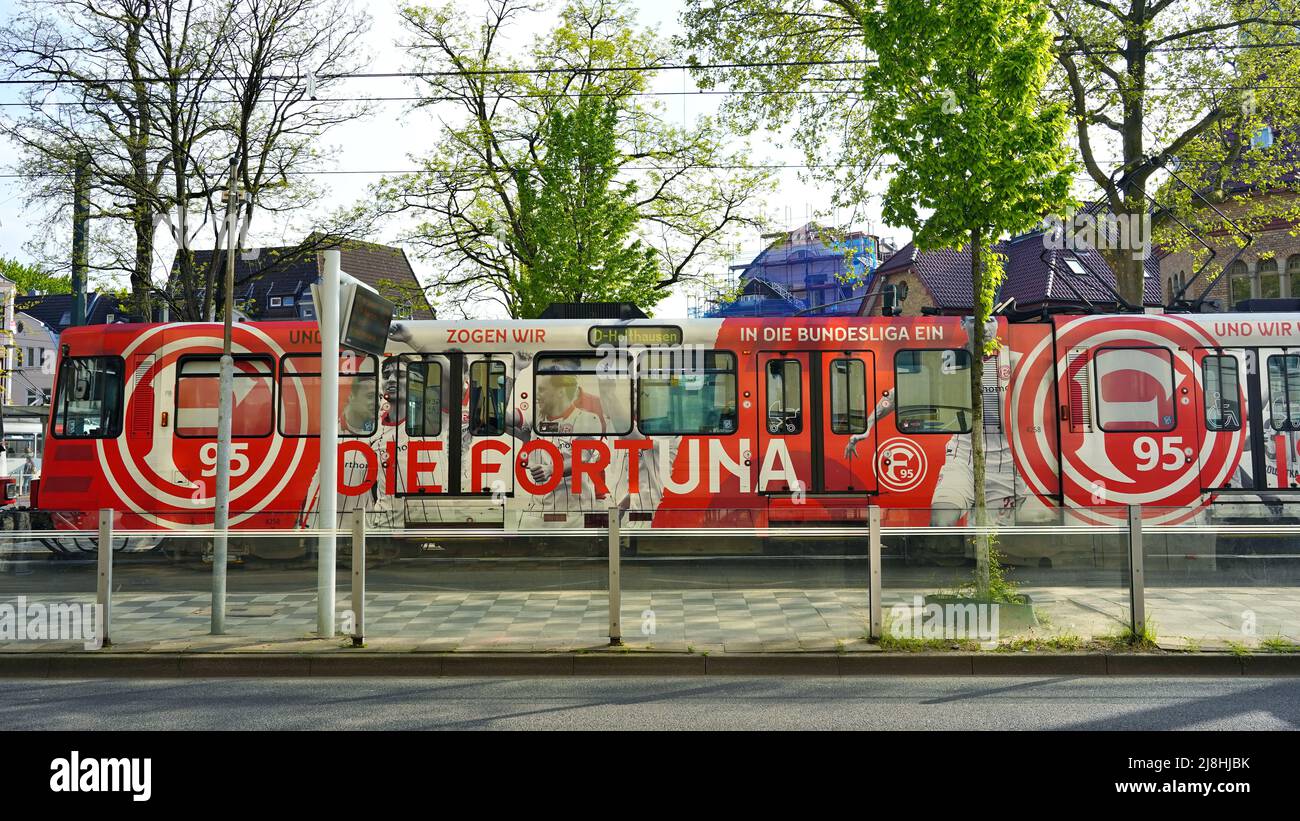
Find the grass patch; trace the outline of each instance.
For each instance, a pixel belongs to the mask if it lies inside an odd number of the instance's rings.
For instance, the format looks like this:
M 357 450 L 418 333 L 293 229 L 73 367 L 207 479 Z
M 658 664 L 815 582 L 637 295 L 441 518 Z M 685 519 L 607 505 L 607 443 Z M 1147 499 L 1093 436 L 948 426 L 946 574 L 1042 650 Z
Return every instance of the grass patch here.
M 948 651 L 956 650 L 963 651 L 979 651 L 981 642 L 967 639 L 930 639 L 900 638 L 886 632 L 878 643 L 883 650 L 897 652 Z
M 1159 649 L 1157 643 L 1157 632 L 1153 622 L 1148 621 L 1140 633 L 1135 633 L 1130 625 L 1125 625 L 1119 633 L 1095 637 L 1094 642 L 1104 649 L 1111 650 L 1154 651 Z
M 1267 638 L 1260 642 L 1260 648 L 1270 653 L 1283 653 L 1287 654 L 1300 652 L 1300 645 L 1285 638 L 1279 635 Z
M 975 651 L 980 650 L 980 641 L 967 639 L 899 637 L 892 628 L 893 621 L 889 614 L 885 614 L 881 639 L 876 643 L 882 650 L 897 652 L 948 651 L 954 650 Z M 869 633 L 862 637 L 870 641 Z
M 1228 644 L 1229 651 L 1236 657 L 1242 657 L 1251 655 L 1251 649 L 1245 644 L 1241 642 L 1237 642 L 1229 641 Z
M 1057 636 L 1039 637 L 1015 638 L 999 643 L 995 649 L 999 652 L 1076 652 L 1086 649 L 1088 643 L 1078 635 L 1070 634 L 1062 634 Z

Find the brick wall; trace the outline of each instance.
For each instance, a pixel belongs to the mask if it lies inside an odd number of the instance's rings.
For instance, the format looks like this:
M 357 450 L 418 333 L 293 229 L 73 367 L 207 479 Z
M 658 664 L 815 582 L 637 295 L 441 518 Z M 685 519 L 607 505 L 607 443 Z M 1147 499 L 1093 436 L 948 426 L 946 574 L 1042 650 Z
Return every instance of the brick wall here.
M 1221 277 L 1210 293 L 1209 298 L 1218 300 L 1228 310 L 1240 299 L 1248 296 L 1254 298 L 1273 296 L 1300 298 L 1300 237 L 1293 235 L 1298 229 L 1294 222 L 1277 220 L 1252 232 L 1253 242 L 1245 248 L 1239 259 L 1242 264 Z M 1186 282 L 1200 265 L 1189 251 L 1180 251 L 1165 258 L 1161 263 L 1162 295 L 1168 302 L 1178 282 Z M 1200 280 L 1188 289 L 1187 297 L 1194 298 L 1203 290 L 1207 279 L 1219 273 L 1240 246 L 1240 239 L 1234 235 L 1221 234 L 1209 237 L 1209 243 L 1216 253 Z M 1237 201 L 1219 207 L 1230 218 L 1239 218 L 1247 206 Z M 1236 298 L 1232 297 L 1233 277 L 1241 279 L 1236 286 Z M 1271 262 L 1276 264 L 1275 274 L 1270 270 Z
M 901 305 L 903 316 L 921 316 L 923 307 L 934 307 L 935 302 L 920 278 L 909 267 L 889 273 L 878 287 L 882 287 L 887 284 L 905 284 L 908 290 L 908 295 Z M 881 307 L 880 294 L 872 294 L 864 313 L 870 315 L 879 315 Z M 873 287 L 873 291 L 878 289 Z

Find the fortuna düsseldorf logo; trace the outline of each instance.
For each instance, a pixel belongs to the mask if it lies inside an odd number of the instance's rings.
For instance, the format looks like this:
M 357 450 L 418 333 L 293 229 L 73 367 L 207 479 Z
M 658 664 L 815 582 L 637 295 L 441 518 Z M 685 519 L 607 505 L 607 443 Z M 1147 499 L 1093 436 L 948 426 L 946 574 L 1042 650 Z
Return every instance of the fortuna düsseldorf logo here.
M 878 451 L 876 468 L 879 483 L 888 490 L 901 493 L 909 491 L 919 486 L 925 478 L 927 471 L 927 461 L 924 451 L 915 443 L 903 437 L 894 437 L 881 444 Z
M 142 334 L 122 353 L 128 369 L 124 413 L 125 425 L 146 424 L 150 435 L 122 437 L 116 441 L 100 440 L 97 444 L 106 477 L 124 507 L 163 527 L 190 527 L 210 519 L 214 505 L 215 477 L 215 435 L 180 436 L 176 428 L 183 420 L 172 417 L 169 430 L 157 430 L 163 412 L 173 414 L 176 410 L 161 387 L 174 384 L 182 356 L 219 357 L 222 347 L 221 326 L 188 324 L 159 326 Z M 232 454 L 231 499 L 234 525 L 265 509 L 279 497 L 300 467 L 307 439 L 264 435 L 236 437 Z M 234 354 L 262 354 L 276 362 L 284 352 L 280 346 L 261 329 L 236 324 L 232 340 Z M 270 402 L 272 380 L 270 376 L 236 379 L 235 418 L 240 419 L 240 403 Z M 190 415 L 206 424 L 207 404 L 215 405 L 216 377 L 207 376 L 198 390 L 202 412 Z M 315 404 L 299 380 L 290 380 L 292 396 L 282 397 L 306 408 Z M 159 346 L 159 338 L 174 337 Z M 209 414 L 215 430 L 215 410 Z
M 1161 327 L 1142 331 L 1129 328 L 1127 317 L 1083 317 L 1060 326 L 1055 349 L 1046 337 L 1014 365 L 1017 398 L 1017 424 L 1012 427 L 1016 465 L 1030 489 L 1046 501 L 1053 494 L 1058 463 L 1053 423 L 1061 427 L 1060 477 L 1067 505 L 1079 508 L 1110 508 L 1081 514 L 1090 521 L 1102 522 L 1124 517 L 1123 507 L 1132 504 L 1169 508 L 1154 519 L 1174 521 L 1189 519 L 1201 503 L 1201 473 L 1212 483 L 1228 481 L 1245 444 L 1242 431 L 1205 432 L 1197 421 L 1200 377 L 1189 350 L 1217 347 L 1214 339 L 1195 326 L 1172 317 L 1160 318 Z M 1084 380 L 1090 409 L 1071 407 L 1071 380 Z M 1069 407 L 1070 419 L 1057 419 L 1056 404 Z M 1087 351 L 1086 364 L 1070 357 L 1072 351 Z M 1082 411 L 1089 415 L 1084 424 L 1074 416 Z M 1053 393 L 1052 379 L 1061 375 Z M 1054 349 L 1061 357 L 1053 363 Z

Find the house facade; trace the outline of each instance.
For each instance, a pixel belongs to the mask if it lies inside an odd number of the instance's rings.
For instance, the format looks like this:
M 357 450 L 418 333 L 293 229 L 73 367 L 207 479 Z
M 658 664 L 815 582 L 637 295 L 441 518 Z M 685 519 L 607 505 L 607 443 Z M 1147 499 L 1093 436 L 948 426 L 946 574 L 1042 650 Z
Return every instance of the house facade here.
M 851 315 L 856 313 L 863 297 L 869 290 L 874 272 L 891 249 L 876 236 L 860 232 L 830 232 L 812 222 L 792 231 L 763 236 L 771 241 L 751 262 L 731 266 L 732 277 L 728 287 L 707 295 L 693 314 L 701 316 L 725 317 L 730 316 Z
M 1035 230 L 995 244 L 995 250 L 1004 256 L 1005 275 L 993 303 L 1009 315 L 1029 316 L 1084 307 L 1115 308 L 1115 274 L 1103 255 L 1095 250 L 1062 250 L 1047 230 Z M 902 315 L 969 315 L 972 310 L 971 260 L 969 248 L 919 251 L 909 242 L 876 270 L 874 284 L 859 306 L 863 315 L 881 312 L 886 291 L 894 285 L 906 290 L 906 296 L 898 305 Z M 1152 308 L 1160 305 L 1159 261 L 1154 255 L 1148 259 L 1145 304 Z
M 1181 250 L 1166 257 L 1162 263 L 1162 288 L 1168 301 L 1205 266 L 1201 279 L 1186 287 L 1186 297 L 1193 298 L 1199 296 L 1210 278 L 1223 271 L 1206 298 L 1217 301 L 1222 310 L 1230 310 L 1247 300 L 1300 299 L 1300 221 L 1286 216 L 1279 216 L 1255 227 L 1250 233 L 1251 241 L 1243 246 L 1242 237 L 1224 230 L 1212 231 L 1205 240 L 1215 254 L 1212 259 L 1204 252 L 1198 255 L 1189 250 Z M 1282 191 L 1265 194 L 1242 192 L 1241 196 L 1252 199 L 1230 201 L 1217 207 L 1230 219 L 1241 219 L 1249 207 L 1258 208 L 1260 196 L 1277 203 L 1276 212 L 1284 215 L 1294 211 L 1297 196 L 1294 192 Z
M 317 316 L 310 286 L 318 281 L 324 266 L 323 252 L 333 244 L 315 234 L 298 246 L 247 249 L 237 254 L 235 266 L 235 300 L 240 318 L 256 321 L 291 320 L 314 320 Z M 350 241 L 334 245 L 341 253 L 341 267 L 343 271 L 372 287 L 394 304 L 396 317 L 407 319 L 433 319 L 435 313 L 403 249 L 376 244 Z M 210 250 L 193 251 L 196 266 L 203 271 L 215 261 L 218 266 L 224 265 L 224 255 Z M 172 277 L 179 273 L 178 263 L 173 260 Z M 218 277 L 218 292 L 225 279 Z

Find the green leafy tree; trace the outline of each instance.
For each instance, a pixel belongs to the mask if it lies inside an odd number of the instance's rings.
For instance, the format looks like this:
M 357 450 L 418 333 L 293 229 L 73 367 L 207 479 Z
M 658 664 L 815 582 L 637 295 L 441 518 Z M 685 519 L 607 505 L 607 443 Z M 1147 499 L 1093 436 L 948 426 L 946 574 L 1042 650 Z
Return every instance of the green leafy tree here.
M 1069 202 L 1072 171 L 1064 138 L 1068 122 L 1065 104 L 1046 102 L 1043 94 L 1054 60 L 1047 10 L 1040 0 L 886 0 L 864 23 L 868 43 L 879 59 L 865 69 L 865 87 L 875 100 L 867 119 L 873 137 L 895 160 L 884 199 L 884 217 L 892 224 L 911 227 L 918 249 L 966 247 L 970 253 L 972 299 L 970 392 L 975 520 L 985 521 L 985 466 L 982 411 L 982 361 L 997 345 L 986 333 L 995 294 L 1003 276 L 1002 260 L 991 245 L 1006 233 L 1027 230 Z M 977 538 L 980 591 L 988 591 L 989 563 L 988 540 Z
M 837 205 L 859 205 L 872 196 L 867 181 L 885 171 L 890 175 L 883 205 L 886 222 L 912 228 L 918 248 L 968 248 L 972 262 L 971 412 L 975 513 L 983 518 L 985 502 L 981 362 L 989 346 L 986 325 L 1004 268 L 992 246 L 1002 235 L 1031 228 L 1069 202 L 1071 178 L 1068 149 L 1063 142 L 1068 122 L 1065 104 L 1049 102 L 1045 91 L 1054 65 L 1054 38 L 1045 4 L 1034 0 L 888 0 L 873 5 L 849 0 L 739 0 L 723 4 L 688 0 L 685 45 L 694 48 L 700 65 L 723 65 L 699 71 L 701 84 L 725 84 L 737 93 L 725 103 L 728 114 L 742 128 L 776 127 L 795 117 L 794 141 L 805 153 L 814 175 L 835 184 Z M 979 540 L 979 589 L 988 591 L 988 541 Z
M 636 202 L 636 182 L 618 183 L 620 153 L 617 143 L 618 105 L 603 97 L 583 97 L 571 111 L 552 110 L 540 134 L 544 155 L 537 165 L 535 178 L 522 174 L 519 182 L 521 221 L 527 241 L 535 250 L 520 287 L 518 312 L 521 317 L 536 317 L 552 302 L 627 301 L 649 309 L 666 294 L 657 287 L 661 277 L 655 251 L 633 236 L 640 218 Z
M 636 24 L 627 0 L 572 0 L 561 9 L 557 23 L 526 44 L 538 10 L 525 0 L 486 0 L 480 19 L 470 19 L 458 6 L 406 6 L 400 12 L 411 38 L 404 44 L 421 74 L 419 107 L 437 106 L 436 136 L 429 154 L 414 159 L 421 171 L 382 181 L 376 192 L 377 209 L 412 220 L 403 238 L 433 265 L 432 296 L 467 314 L 480 304 L 494 304 L 516 318 L 540 310 L 544 292 L 559 282 L 567 283 L 555 293 L 625 294 L 649 308 L 673 287 L 698 278 L 726 254 L 736 231 L 756 227 L 760 198 L 770 184 L 771 173 L 751 167 L 744 151 L 729 149 L 724 131 L 709 118 L 685 125 L 646 92 L 655 68 L 675 58 L 670 43 Z M 541 207 L 561 219 L 577 218 L 577 203 L 560 203 L 558 191 L 603 190 L 636 210 L 630 232 L 620 233 L 628 211 L 620 206 L 607 223 L 550 225 L 526 215 Z M 601 119 L 576 109 L 587 98 L 604 102 L 603 119 L 613 110 L 614 144 L 599 140 L 602 160 L 578 171 L 572 160 L 561 161 L 562 153 L 596 148 L 580 134 Z M 607 251 L 588 246 L 580 252 L 560 247 L 564 242 L 594 240 L 617 227 L 619 240 L 608 248 L 629 257 L 607 268 L 600 255 Z M 646 249 L 653 251 L 657 279 L 651 291 L 642 286 L 650 268 L 629 261 Z M 564 260 L 582 262 L 578 273 L 562 272 Z M 558 155 L 547 140 L 570 140 Z M 633 283 L 615 284 L 614 276 L 635 275 Z M 538 277 L 564 277 L 548 283 Z
M 872 101 L 861 80 L 868 57 L 864 28 L 870 4 L 851 0 L 730 0 L 722 4 L 708 0 L 687 0 L 682 22 L 686 32 L 678 45 L 691 53 L 690 60 L 701 67 L 693 73 L 701 89 L 724 88 L 732 92 L 724 98 L 720 109 L 729 126 L 742 132 L 767 131 L 765 139 L 799 148 L 807 165 L 806 176 L 827 184 L 834 205 L 854 209 L 874 196 L 870 186 L 882 155 L 866 124 Z
M 71 282 L 69 277 L 53 274 L 41 267 L 24 263 L 13 259 L 0 257 L 0 275 L 15 283 L 17 292 L 23 294 L 34 292 L 45 294 L 64 294 L 71 293 Z

